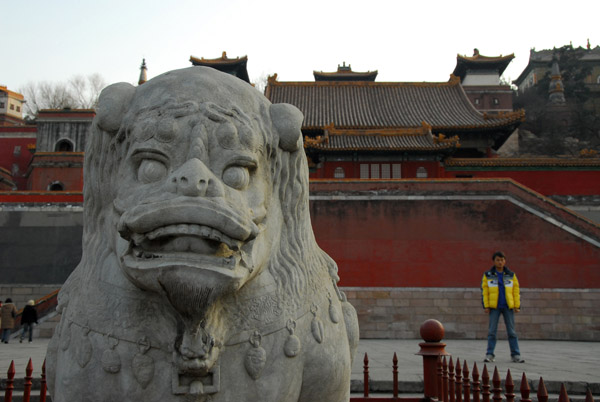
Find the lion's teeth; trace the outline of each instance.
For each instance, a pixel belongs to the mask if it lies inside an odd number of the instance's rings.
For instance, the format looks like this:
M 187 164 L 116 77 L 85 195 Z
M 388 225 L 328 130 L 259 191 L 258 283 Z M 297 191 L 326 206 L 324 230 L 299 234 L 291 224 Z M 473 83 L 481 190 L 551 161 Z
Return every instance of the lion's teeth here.
M 177 228 L 177 232 L 180 234 L 188 234 L 189 230 L 188 231 L 189 225 L 185 224 L 178 224 L 176 228 Z
M 209 237 L 212 230 L 211 228 L 204 226 L 199 226 L 199 234 L 200 236 L 208 238 Z
M 161 227 L 146 234 L 146 237 L 151 240 L 155 239 L 155 238 L 159 237 L 164 233 L 166 229 L 165 227 Z

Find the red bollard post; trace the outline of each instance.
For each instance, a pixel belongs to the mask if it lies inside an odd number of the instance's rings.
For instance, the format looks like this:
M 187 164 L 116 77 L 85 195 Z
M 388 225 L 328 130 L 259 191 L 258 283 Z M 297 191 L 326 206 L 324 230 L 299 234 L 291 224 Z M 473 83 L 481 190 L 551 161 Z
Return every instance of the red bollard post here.
M 438 397 L 438 401 L 442 401 L 444 400 L 443 389 L 443 368 L 441 356 L 438 356 L 437 365 L 437 385 Z
M 449 381 L 448 368 L 446 357 L 447 356 L 443 356 L 442 370 L 442 390 L 443 398 L 443 402 L 449 402 L 449 398 L 448 396 L 449 390 L 448 385 Z
M 455 402 L 455 395 L 456 397 L 455 390 L 455 382 L 454 365 L 452 357 L 450 357 L 449 362 L 449 380 L 448 385 L 449 391 L 448 389 L 449 395 L 449 402 Z
M 520 387 L 520 391 L 521 395 L 520 402 L 532 402 L 530 398 L 530 387 L 525 373 L 523 373 L 522 376 Z
M 492 391 L 493 396 L 492 398 L 494 402 L 502 402 L 503 399 L 502 394 L 501 381 L 497 367 L 496 365 L 493 373 L 492 382 L 493 386 Z
M 466 361 L 464 361 L 463 368 L 463 401 L 466 402 L 470 402 L 471 393 L 470 388 L 470 381 L 468 365 L 467 365 Z
M 420 334 L 424 342 L 419 343 L 420 350 L 417 354 L 423 356 L 424 390 L 424 394 L 425 398 L 437 398 L 439 393 L 437 387 L 437 361 L 439 356 L 448 355 L 445 349 L 446 344 L 441 342 L 444 336 L 444 327 L 439 321 L 431 319 L 426 321 L 421 325 Z
M 5 395 L 5 402 L 12 402 L 12 395 L 14 387 L 14 380 L 15 374 L 14 359 L 11 363 L 7 372 L 7 377 Z
M 506 402 L 514 402 L 515 400 L 514 388 L 514 384 L 510 370 L 509 368 L 507 371 L 507 375 L 505 381 L 505 391 Z
M 472 377 L 473 377 L 473 402 L 480 402 L 480 393 L 481 389 L 480 386 L 481 384 L 479 380 L 479 373 L 476 362 L 475 364 L 474 362 Z
M 393 360 L 393 397 L 396 398 L 398 397 L 398 362 L 397 355 L 398 354 L 394 353 Z
M 456 367 L 455 371 L 456 373 L 455 377 L 455 381 L 456 387 L 455 385 L 456 399 L 455 397 L 456 402 L 462 402 L 462 371 L 460 363 L 460 361 L 457 357 L 456 362 Z
M 31 357 L 26 368 L 26 374 L 24 380 L 24 385 L 23 402 L 30 402 L 30 396 L 32 384 L 32 379 L 33 367 Z
M 538 388 L 537 392 L 538 402 L 547 402 L 548 400 L 548 392 L 542 377 L 540 377 Z
M 482 402 L 490 402 L 490 379 L 489 374 L 487 369 L 487 365 L 484 364 L 484 367 L 482 375 Z
M 363 365 L 364 371 L 363 370 L 364 376 L 364 385 L 363 383 L 364 391 L 364 397 L 368 397 L 369 395 L 369 369 L 368 364 L 369 362 L 367 353 L 365 353 L 364 360 L 363 359 L 364 367 Z
M 46 360 L 44 360 L 44 362 L 42 366 L 41 383 L 40 394 L 40 402 L 46 402 L 46 399 L 47 389 L 45 368 Z

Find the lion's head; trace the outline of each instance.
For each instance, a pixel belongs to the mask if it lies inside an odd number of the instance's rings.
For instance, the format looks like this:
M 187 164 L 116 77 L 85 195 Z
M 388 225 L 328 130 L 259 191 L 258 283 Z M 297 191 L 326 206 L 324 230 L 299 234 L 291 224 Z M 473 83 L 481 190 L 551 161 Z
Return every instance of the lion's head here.
M 138 287 L 155 292 L 164 292 L 179 311 L 185 314 L 196 314 L 198 303 L 207 305 L 224 293 L 235 291 L 269 266 L 278 284 L 297 293 L 314 278 L 314 269 L 327 269 L 335 274 L 335 264 L 316 246 L 310 225 L 308 205 L 308 172 L 302 148 L 301 127 L 302 115 L 293 105 L 271 105 L 259 92 L 239 79 L 222 74 L 213 69 L 193 67 L 164 74 L 136 88 L 127 84 L 114 84 L 103 91 L 86 154 L 85 175 L 85 206 L 86 216 L 84 265 L 88 257 L 96 261 L 94 254 L 101 249 L 93 242 L 104 241 L 117 254 L 122 273 Z M 109 226 L 96 227 L 103 220 Z
M 292 105 L 272 104 L 254 88 L 240 79 L 209 68 L 195 67 L 165 73 L 138 87 L 123 83 L 111 85 L 102 92 L 86 150 L 85 165 L 83 259 L 61 291 L 58 307 L 64 310 L 58 336 L 74 343 L 73 331 L 81 333 L 76 345 L 81 348 L 90 333 L 112 348 L 110 338 L 128 353 L 124 345 L 152 345 L 162 353 L 172 353 L 176 375 L 207 376 L 225 345 L 238 345 L 256 330 L 292 331 L 289 322 L 317 315 L 317 308 L 339 309 L 342 294 L 337 290 L 337 266 L 317 245 L 311 228 L 308 200 L 308 169 L 301 138 L 302 113 Z M 111 298 L 111 309 L 101 307 L 103 297 Z M 337 324 L 337 313 L 332 311 L 332 323 Z M 60 358 L 53 358 L 53 368 Z

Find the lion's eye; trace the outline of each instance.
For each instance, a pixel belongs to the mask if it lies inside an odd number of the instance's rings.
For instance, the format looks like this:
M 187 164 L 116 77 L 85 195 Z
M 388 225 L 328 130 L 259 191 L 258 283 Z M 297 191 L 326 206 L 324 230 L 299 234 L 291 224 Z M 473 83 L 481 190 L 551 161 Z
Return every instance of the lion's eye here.
M 143 159 L 140 164 L 138 170 L 138 180 L 144 183 L 150 183 L 155 182 L 162 179 L 166 176 L 167 172 L 167 168 L 164 163 L 158 160 L 154 159 Z
M 223 181 L 226 185 L 239 190 L 246 188 L 248 185 L 250 180 L 250 176 L 248 168 L 243 166 L 238 166 L 237 165 L 226 168 L 222 175 Z

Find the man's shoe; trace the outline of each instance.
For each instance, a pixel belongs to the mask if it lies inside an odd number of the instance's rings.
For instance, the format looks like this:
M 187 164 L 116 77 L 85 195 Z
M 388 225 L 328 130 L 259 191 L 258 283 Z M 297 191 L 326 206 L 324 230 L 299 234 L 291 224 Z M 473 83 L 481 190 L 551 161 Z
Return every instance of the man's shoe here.
M 20 338 L 19 343 L 22 343 L 23 341 L 23 339 L 21 339 Z
M 522 356 L 516 355 L 511 357 L 511 361 L 515 363 L 523 363 L 526 361 L 520 357 Z
M 484 362 L 493 362 L 495 361 L 495 357 L 492 355 L 486 355 L 485 359 L 484 357 Z

